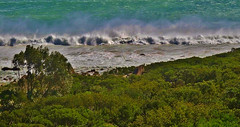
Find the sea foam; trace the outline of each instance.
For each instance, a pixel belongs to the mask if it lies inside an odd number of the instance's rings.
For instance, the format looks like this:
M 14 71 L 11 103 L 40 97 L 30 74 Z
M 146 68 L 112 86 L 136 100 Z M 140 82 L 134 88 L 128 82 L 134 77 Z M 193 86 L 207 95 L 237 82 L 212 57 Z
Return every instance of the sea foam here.
M 233 44 L 240 43 L 240 35 L 207 35 L 185 36 L 150 36 L 146 35 L 126 36 L 118 36 L 112 37 L 108 35 L 94 35 L 86 34 L 84 35 L 79 36 L 59 35 L 50 35 L 42 37 L 36 37 L 14 36 L 0 36 L 0 46 L 5 46 L 26 45 L 62 45 L 66 46 L 75 45 L 89 45 L 93 46 L 100 45 L 116 45 L 123 44 L 144 45 L 148 45 L 152 44 L 161 45 L 165 44 L 180 45 L 184 45 L 205 44 Z

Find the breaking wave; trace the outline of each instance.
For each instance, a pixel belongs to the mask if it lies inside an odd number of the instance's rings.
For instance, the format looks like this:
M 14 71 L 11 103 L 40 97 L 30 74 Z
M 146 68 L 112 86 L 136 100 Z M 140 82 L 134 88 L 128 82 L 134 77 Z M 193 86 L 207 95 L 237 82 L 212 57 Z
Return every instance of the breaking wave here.
M 144 36 L 146 35 L 138 36 L 118 36 L 112 37 L 114 36 L 100 35 L 90 35 L 85 34 L 87 35 L 77 36 L 65 36 L 49 35 L 44 37 L 36 38 L 37 37 L 31 38 L 19 36 L 12 37 L 10 36 L 0 37 L 0 46 L 5 46 L 26 45 L 30 44 L 37 45 L 62 45 L 66 46 L 73 45 L 89 45 L 93 46 L 98 45 L 108 45 L 127 44 L 145 45 L 154 44 L 160 45 L 164 44 L 183 45 L 205 44 L 224 44 L 239 43 L 240 45 L 240 35 L 213 35 L 209 36 L 205 35 L 189 36 L 174 36 L 176 37 L 170 36 Z

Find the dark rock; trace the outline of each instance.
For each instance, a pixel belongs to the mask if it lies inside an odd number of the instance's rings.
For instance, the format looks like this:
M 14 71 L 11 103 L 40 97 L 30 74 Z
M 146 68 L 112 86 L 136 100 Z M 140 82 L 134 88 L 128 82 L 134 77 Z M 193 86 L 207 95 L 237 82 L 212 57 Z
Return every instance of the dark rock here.
M 61 45 L 62 44 L 62 40 L 57 38 L 58 39 L 55 39 L 53 43 L 56 45 Z
M 153 38 L 149 37 L 145 39 L 149 44 L 155 44 L 155 42 Z
M 58 38 L 56 39 L 55 39 L 53 43 L 54 45 L 58 45 L 69 46 L 69 42 L 68 44 L 67 40 L 64 39 L 62 40 Z
M 140 44 L 144 44 L 144 42 L 140 40 L 140 41 L 137 42 Z
M 135 41 L 131 40 L 125 40 L 127 41 L 124 40 L 119 42 L 121 44 L 131 44 Z
M 79 43 L 84 45 L 87 39 L 84 35 L 83 37 L 81 37 L 78 41 Z
M 94 69 L 93 70 L 83 73 L 82 74 L 82 75 L 89 76 L 99 76 L 100 75 L 99 72 Z
M 93 45 L 93 39 L 92 38 L 88 38 L 86 44 L 89 45 Z
M 166 44 L 166 42 L 160 42 L 160 44 Z
M 126 44 L 131 44 L 135 41 L 132 40 L 130 40 L 126 42 L 128 43 Z
M 45 38 L 45 41 L 48 43 L 53 43 L 53 37 L 51 36 L 47 36 L 49 37 Z
M 140 53 L 140 56 L 144 56 L 146 55 L 142 53 L 141 55 Z
M 168 42 L 171 44 L 179 45 L 181 43 L 176 39 L 178 38 L 175 38 L 171 40 Z
M 16 67 L 13 67 L 12 70 L 15 71 L 20 71 L 20 68 Z
M 17 42 L 17 39 L 13 38 L 11 38 L 10 41 L 10 46 L 14 46 Z
M 191 43 L 184 41 L 183 40 L 182 45 L 189 45 Z
M 0 40 L 0 46 L 5 46 L 5 42 L 4 44 L 3 40 Z
M 1 69 L 3 70 L 1 71 L 20 71 L 20 68 L 16 67 L 11 68 L 5 67 Z
M 27 44 L 27 41 L 22 41 L 23 44 Z
M 119 42 L 121 44 L 131 44 L 135 41 L 131 38 L 121 38 Z
M 2 71 L 6 71 L 11 69 L 7 67 L 3 67 L 2 70 Z
M 107 44 L 108 42 L 108 41 L 102 38 L 97 37 L 96 40 L 96 44 L 98 45 L 103 44 Z
M 38 41 L 36 40 L 29 40 L 30 43 L 38 43 Z
M 122 44 L 126 44 L 126 42 L 125 41 L 121 41 L 118 43 Z

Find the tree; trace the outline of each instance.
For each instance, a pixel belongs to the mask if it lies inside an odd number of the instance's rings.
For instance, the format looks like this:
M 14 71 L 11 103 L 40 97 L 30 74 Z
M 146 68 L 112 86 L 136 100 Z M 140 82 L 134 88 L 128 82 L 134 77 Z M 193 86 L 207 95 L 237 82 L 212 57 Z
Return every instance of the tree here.
M 71 87 L 72 82 L 72 78 L 71 74 L 75 72 L 74 71 L 71 65 L 68 61 L 63 55 L 58 52 L 54 52 L 50 53 L 48 48 L 43 48 L 42 46 L 35 48 L 32 46 L 27 45 L 25 52 L 19 52 L 21 53 L 15 55 L 13 61 L 12 61 L 15 67 L 18 67 L 24 70 L 25 68 L 27 71 L 27 75 L 22 77 L 19 81 L 18 84 L 27 94 L 29 99 L 31 99 L 35 97 L 38 97 L 50 95 L 63 95 L 69 92 Z

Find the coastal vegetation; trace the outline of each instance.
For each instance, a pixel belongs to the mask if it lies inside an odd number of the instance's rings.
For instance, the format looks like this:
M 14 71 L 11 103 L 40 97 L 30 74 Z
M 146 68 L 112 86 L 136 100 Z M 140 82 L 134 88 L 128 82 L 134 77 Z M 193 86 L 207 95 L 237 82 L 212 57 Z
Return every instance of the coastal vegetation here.
M 149 127 L 159 127 L 164 126 L 179 127 L 192 126 L 203 127 L 207 126 L 214 127 L 222 126 L 227 127 L 238 127 L 240 124 L 240 49 L 234 49 L 230 52 L 203 58 L 196 57 L 174 61 L 157 63 L 145 66 L 141 66 L 143 72 L 139 73 L 134 73 L 138 67 L 131 67 L 117 68 L 102 75 L 93 76 L 76 74 L 70 64 L 65 57 L 58 52 L 50 52 L 47 48 L 41 47 L 35 48 L 31 46 L 27 46 L 25 51 L 15 55 L 12 63 L 17 67 L 26 70 L 27 74 L 17 81 L 4 86 L 0 87 L 0 126 L 18 126 L 22 127 L 27 126 L 50 126 L 68 126 L 123 127 L 129 126 L 136 127 L 140 126 Z

